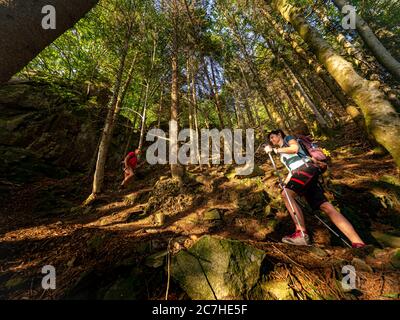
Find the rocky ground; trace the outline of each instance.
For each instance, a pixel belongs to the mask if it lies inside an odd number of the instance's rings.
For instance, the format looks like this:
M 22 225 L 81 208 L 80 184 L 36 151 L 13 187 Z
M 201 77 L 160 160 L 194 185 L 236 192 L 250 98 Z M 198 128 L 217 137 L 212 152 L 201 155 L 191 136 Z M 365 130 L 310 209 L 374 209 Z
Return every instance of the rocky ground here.
M 369 246 L 364 250 L 348 249 L 317 220 L 303 203 L 313 243 L 311 247 L 294 247 L 280 242 L 281 237 L 293 231 L 293 225 L 283 205 L 277 185 L 277 179 L 267 157 L 261 153 L 256 155 L 257 166 L 252 176 L 236 177 L 231 166 L 188 166 L 183 186 L 171 179 L 168 166 L 145 166 L 126 191 L 117 190 L 123 173 L 111 168 L 107 170 L 104 192 L 90 207 L 80 205 L 90 193 L 91 176 L 76 167 L 76 158 L 61 157 L 73 149 L 50 148 L 53 136 L 50 123 L 47 127 L 50 133 L 40 145 L 25 140 L 32 125 L 48 123 L 40 117 L 28 125 L 24 120 L 18 125 L 13 122 L 19 115 L 13 114 L 11 105 L 19 103 L 12 94 L 5 101 L 0 101 L 0 107 L 10 111 L 3 121 L 11 126 L 1 132 L 2 172 L 0 180 L 1 197 L 0 222 L 0 299 L 285 299 L 398 299 L 400 292 L 400 186 L 399 173 L 390 157 L 371 148 L 350 125 L 322 144 L 331 153 L 332 163 L 324 178 L 328 198 L 350 220 Z M 56 290 L 44 290 L 41 285 L 44 265 L 53 265 L 56 271 Z M 343 266 L 354 266 L 356 274 L 356 289 L 342 287 Z M 21 134 L 21 123 L 25 131 L 13 145 L 6 144 L 15 128 Z M 45 160 L 46 146 L 52 150 L 54 156 Z M 62 138 L 61 130 L 57 129 L 57 137 Z M 84 154 L 88 162 L 92 156 Z
M 89 182 L 79 175 L 61 179 L 47 178 L 28 185 L 11 185 L 12 191 L 1 209 L 0 247 L 2 272 L 0 294 L 3 299 L 78 299 L 83 298 L 166 299 L 224 299 L 393 299 L 399 297 L 400 261 L 399 240 L 399 183 L 393 163 L 388 157 L 377 157 L 360 146 L 337 146 L 334 161 L 326 180 L 329 198 L 352 222 L 365 240 L 372 245 L 365 250 L 349 250 L 310 215 L 306 217 L 313 240 L 313 247 L 295 247 L 280 243 L 280 237 L 292 231 L 293 227 L 280 199 L 275 177 L 266 158 L 259 156 L 259 166 L 252 177 L 235 177 L 231 168 L 221 166 L 188 168 L 184 186 L 169 178 L 168 167 L 146 167 L 126 191 L 116 191 L 122 174 L 116 172 L 106 177 L 106 193 L 91 206 L 81 208 L 82 196 L 89 193 Z M 54 265 L 57 273 L 57 290 L 42 290 L 41 285 L 41 268 L 45 265 Z M 357 273 L 357 289 L 345 291 L 341 286 L 342 268 L 346 265 L 353 265 Z

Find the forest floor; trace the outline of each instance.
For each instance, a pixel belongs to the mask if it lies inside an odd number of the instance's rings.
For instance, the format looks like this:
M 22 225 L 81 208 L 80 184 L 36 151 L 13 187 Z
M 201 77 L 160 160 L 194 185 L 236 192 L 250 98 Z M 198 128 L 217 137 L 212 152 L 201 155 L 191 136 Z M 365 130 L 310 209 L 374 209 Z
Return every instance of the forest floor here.
M 172 253 L 189 247 L 203 235 L 210 234 L 243 241 L 263 250 L 282 267 L 278 277 L 289 276 L 300 286 L 305 283 L 300 278 L 325 283 L 326 296 L 340 299 L 349 297 L 331 287 L 337 277 L 336 264 L 350 260 L 361 268 L 359 293 L 350 297 L 362 299 L 383 299 L 398 298 L 400 278 L 397 249 L 380 244 L 371 236 L 374 232 L 398 235 L 400 215 L 398 170 L 390 156 L 378 156 L 348 128 L 329 141 L 323 142 L 331 152 L 332 162 L 326 178 L 328 197 L 353 223 L 366 242 L 375 246 L 365 251 L 349 250 L 310 215 L 305 216 L 314 244 L 310 247 L 294 247 L 280 242 L 281 237 L 293 231 L 293 225 L 279 198 L 277 183 L 267 156 L 258 153 L 256 160 L 263 173 L 250 177 L 231 177 L 227 166 L 187 167 L 188 178 L 182 188 L 171 179 L 168 166 L 160 166 L 144 169 L 141 174 L 126 190 L 118 191 L 118 186 L 122 178 L 122 172 L 110 172 L 105 178 L 105 192 L 89 207 L 80 207 L 81 203 L 90 192 L 90 180 L 78 174 L 61 180 L 47 178 L 28 185 L 11 185 L 12 191 L 2 202 L 0 213 L 0 299 L 29 299 L 96 298 L 101 287 L 113 282 L 127 266 L 137 265 L 144 278 L 146 290 L 133 297 L 140 299 L 163 299 L 167 288 L 166 273 L 162 273 L 160 281 L 155 279 L 149 256 L 167 250 Z M 41 288 L 42 268 L 45 264 L 56 267 L 57 290 L 45 290 Z M 174 282 L 169 289 L 168 299 L 188 299 L 185 293 Z M 311 296 L 298 294 L 298 298 L 306 298 Z

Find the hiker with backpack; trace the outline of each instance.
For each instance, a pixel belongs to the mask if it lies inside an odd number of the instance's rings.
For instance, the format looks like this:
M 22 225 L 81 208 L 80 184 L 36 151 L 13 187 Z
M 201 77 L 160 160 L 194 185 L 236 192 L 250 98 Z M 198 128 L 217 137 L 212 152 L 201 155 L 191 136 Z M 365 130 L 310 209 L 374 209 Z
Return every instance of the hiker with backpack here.
M 296 194 L 304 197 L 313 210 L 321 209 L 351 242 L 353 248 L 360 248 L 366 246 L 349 221 L 339 212 L 335 208 L 325 197 L 323 189 L 318 182 L 318 177 L 321 172 L 320 167 L 307 155 L 306 148 L 301 146 L 295 136 L 290 135 L 286 136 L 282 130 L 279 129 L 268 133 L 268 144 L 264 149 L 269 155 L 273 152 L 280 156 L 280 160 L 288 170 L 289 173 L 285 181 L 280 183 L 283 190 L 282 195 L 286 206 L 295 224 L 296 230 L 293 234 L 282 238 L 282 242 L 297 245 L 309 245 L 310 241 L 304 221 L 304 217 L 301 209 L 295 200 Z

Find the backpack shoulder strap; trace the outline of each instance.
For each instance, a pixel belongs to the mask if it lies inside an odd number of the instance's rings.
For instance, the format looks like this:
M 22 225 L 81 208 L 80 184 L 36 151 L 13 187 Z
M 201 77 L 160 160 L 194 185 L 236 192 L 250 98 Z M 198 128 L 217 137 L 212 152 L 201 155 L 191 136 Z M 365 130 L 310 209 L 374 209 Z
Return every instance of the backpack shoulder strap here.
M 289 146 L 288 139 L 286 139 L 290 136 L 285 136 L 285 138 L 283 138 L 284 144 L 283 142 L 283 146 L 288 147 Z M 297 140 L 297 137 L 294 138 Z

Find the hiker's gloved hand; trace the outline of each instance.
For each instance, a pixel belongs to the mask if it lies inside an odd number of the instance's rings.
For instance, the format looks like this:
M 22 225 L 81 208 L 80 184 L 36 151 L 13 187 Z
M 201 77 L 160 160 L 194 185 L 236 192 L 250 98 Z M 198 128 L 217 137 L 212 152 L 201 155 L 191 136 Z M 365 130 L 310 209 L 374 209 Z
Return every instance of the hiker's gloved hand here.
M 273 148 L 269 145 L 268 145 L 266 146 L 265 146 L 264 150 L 267 154 L 268 153 L 272 152 Z

